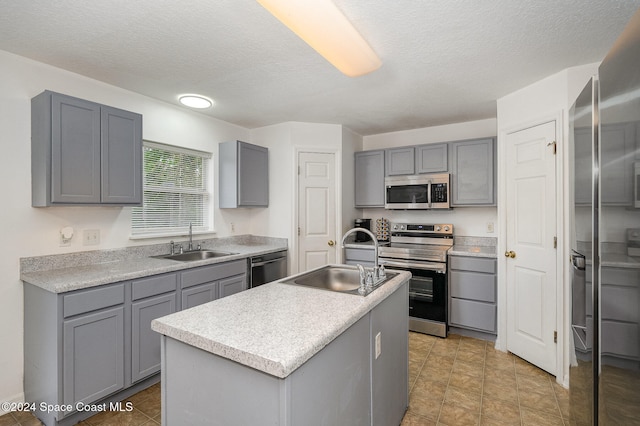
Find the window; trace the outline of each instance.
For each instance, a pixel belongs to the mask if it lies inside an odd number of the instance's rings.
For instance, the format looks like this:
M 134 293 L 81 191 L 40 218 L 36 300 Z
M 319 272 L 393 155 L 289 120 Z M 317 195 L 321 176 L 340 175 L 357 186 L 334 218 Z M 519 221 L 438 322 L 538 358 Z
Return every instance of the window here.
M 153 236 L 181 234 L 188 231 L 189 224 L 193 224 L 193 231 L 212 231 L 210 166 L 211 154 L 147 141 L 143 141 L 143 206 L 132 208 L 132 236 Z

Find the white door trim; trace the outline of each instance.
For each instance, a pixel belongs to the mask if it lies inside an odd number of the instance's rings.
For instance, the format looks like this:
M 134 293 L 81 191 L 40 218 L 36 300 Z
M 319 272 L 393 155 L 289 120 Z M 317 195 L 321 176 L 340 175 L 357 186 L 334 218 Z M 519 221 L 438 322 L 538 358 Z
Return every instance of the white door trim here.
M 495 344 L 495 348 L 502 351 L 507 351 L 507 285 L 506 280 L 507 268 L 506 259 L 503 254 L 507 250 L 506 243 L 507 216 L 506 189 L 506 166 L 506 148 L 505 141 L 508 134 L 552 121 L 556 122 L 556 222 L 557 226 L 556 275 L 556 329 L 558 333 L 557 348 L 557 372 L 556 381 L 564 386 L 568 386 L 568 363 L 564 363 L 568 356 L 568 341 L 566 337 L 569 330 L 570 307 L 564 302 L 570 300 L 568 296 L 568 281 L 566 277 L 566 261 L 568 254 L 566 243 L 568 237 L 565 232 L 568 208 L 568 179 L 565 165 L 568 149 L 565 136 L 565 115 L 567 111 L 560 110 L 554 113 L 538 117 L 538 118 L 503 128 L 498 130 L 498 186 L 497 221 L 500 225 L 498 229 L 497 256 L 498 264 L 497 284 L 498 290 L 497 316 L 497 338 Z
M 342 162 L 341 149 L 337 148 L 318 147 L 299 145 L 293 145 L 294 166 L 292 172 L 292 197 L 293 202 L 291 207 L 292 211 L 291 217 L 293 218 L 292 223 L 289 257 L 290 272 L 292 275 L 298 273 L 298 250 L 299 246 L 298 239 L 298 229 L 299 225 L 298 210 L 299 197 L 298 196 L 298 187 L 299 181 L 298 177 L 299 163 L 299 154 L 304 152 L 313 153 L 330 153 L 334 154 L 335 164 L 335 178 L 336 186 L 335 190 L 336 198 L 335 202 L 336 208 L 335 216 L 336 224 L 336 232 L 342 229 Z M 342 251 L 338 246 L 338 262 L 343 263 L 343 258 Z M 339 243 L 341 236 L 336 235 L 334 240 Z

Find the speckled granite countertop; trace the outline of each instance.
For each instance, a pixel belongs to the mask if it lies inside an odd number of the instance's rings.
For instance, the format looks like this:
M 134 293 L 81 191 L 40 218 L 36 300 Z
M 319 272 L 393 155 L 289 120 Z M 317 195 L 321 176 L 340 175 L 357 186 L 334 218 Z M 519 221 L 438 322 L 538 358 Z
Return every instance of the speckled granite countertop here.
M 186 262 L 148 257 L 168 253 L 168 244 L 153 245 L 120 249 L 65 254 L 21 259 L 21 280 L 54 293 L 60 293 L 152 275 L 236 260 L 281 250 L 287 250 L 287 239 L 248 236 L 242 236 L 221 239 L 194 241 L 202 244 L 202 248 L 220 250 L 237 253 L 229 256 Z
M 474 257 L 478 257 L 497 258 L 496 247 L 471 246 L 455 245 L 448 251 L 449 255 L 467 256 Z
M 497 257 L 496 249 L 497 239 L 493 237 L 476 237 L 454 236 L 454 245 L 448 252 L 449 255 L 495 258 Z
M 270 283 L 152 321 L 151 328 L 157 332 L 190 345 L 280 378 L 285 378 L 391 294 L 410 278 L 410 273 L 397 271 L 399 274 L 365 297 L 277 282 Z

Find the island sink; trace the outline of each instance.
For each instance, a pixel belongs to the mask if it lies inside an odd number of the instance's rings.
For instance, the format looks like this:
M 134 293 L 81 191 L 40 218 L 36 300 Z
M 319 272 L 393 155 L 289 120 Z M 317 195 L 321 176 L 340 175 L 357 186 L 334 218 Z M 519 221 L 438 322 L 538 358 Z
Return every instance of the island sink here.
M 153 256 L 155 258 L 160 258 L 179 261 L 193 261 L 202 260 L 227 256 L 233 255 L 238 253 L 227 252 L 223 251 L 205 250 L 198 250 L 196 251 L 191 251 L 182 253 Z
M 282 283 L 299 285 L 321 289 L 358 295 L 358 290 L 360 286 L 360 272 L 356 269 L 332 265 L 327 265 L 325 267 L 300 275 L 289 278 L 281 281 Z M 390 279 L 398 275 L 393 272 L 386 272 L 386 279 L 377 284 L 374 290 L 379 287 Z

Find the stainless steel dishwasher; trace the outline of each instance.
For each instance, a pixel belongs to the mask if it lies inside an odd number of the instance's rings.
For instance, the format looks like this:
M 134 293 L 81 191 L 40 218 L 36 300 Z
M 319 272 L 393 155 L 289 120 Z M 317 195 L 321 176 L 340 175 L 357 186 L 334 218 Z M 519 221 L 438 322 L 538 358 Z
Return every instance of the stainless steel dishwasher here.
M 249 288 L 251 288 L 273 281 L 283 278 L 287 276 L 287 252 L 285 249 L 284 251 L 280 251 L 252 257 L 248 259 L 249 281 Z

